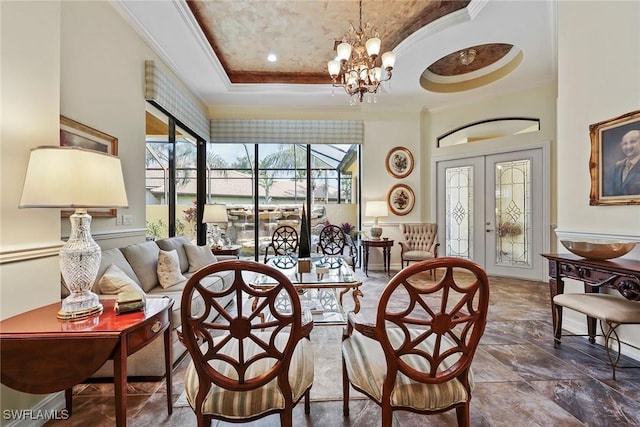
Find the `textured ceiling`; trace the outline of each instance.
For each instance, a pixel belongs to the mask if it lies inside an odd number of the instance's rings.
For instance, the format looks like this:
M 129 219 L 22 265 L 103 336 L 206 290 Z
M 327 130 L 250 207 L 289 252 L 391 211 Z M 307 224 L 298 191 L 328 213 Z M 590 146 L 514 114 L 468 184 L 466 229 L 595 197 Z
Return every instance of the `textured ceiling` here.
M 440 59 L 429 66 L 428 70 L 433 73 L 442 76 L 450 76 L 459 75 L 472 72 L 488 66 L 494 63 L 502 58 L 510 51 L 513 46 L 509 44 L 489 44 L 473 46 L 468 47 L 466 50 L 474 49 L 476 53 L 474 61 L 466 66 L 460 62 L 459 50 Z
M 253 0 L 215 1 L 186 1 L 189 7 L 232 83 L 305 83 L 326 84 L 330 81 L 327 70 L 327 62 L 335 56 L 333 45 L 348 29 L 350 23 L 359 28 L 359 2 L 352 0 L 295 1 L 257 1 Z M 363 1 L 362 25 L 369 21 L 376 29 L 382 41 L 381 52 L 391 50 L 416 31 L 437 19 L 467 6 L 470 1 L 381 1 Z M 265 58 L 272 53 L 278 56 L 277 63 L 270 63 Z
M 379 30 L 384 50 L 393 49 L 397 57 L 392 79 L 381 85 L 377 103 L 361 103 L 352 107 L 340 88 L 333 88 L 325 64 L 335 56 L 333 45 L 349 28 L 350 22 L 358 26 L 358 0 L 272 0 L 254 1 L 233 0 L 196 1 L 184 0 L 160 1 L 118 0 L 110 3 L 148 44 L 167 67 L 212 112 L 226 112 L 233 108 L 278 109 L 423 111 L 465 104 L 554 82 L 557 74 L 556 54 L 555 9 L 553 1 L 529 1 L 365 0 L 363 6 L 363 21 L 368 21 Z M 472 47 L 479 51 L 474 62 L 466 67 L 456 60 L 458 52 Z M 269 63 L 265 59 L 270 52 L 279 56 L 278 63 Z

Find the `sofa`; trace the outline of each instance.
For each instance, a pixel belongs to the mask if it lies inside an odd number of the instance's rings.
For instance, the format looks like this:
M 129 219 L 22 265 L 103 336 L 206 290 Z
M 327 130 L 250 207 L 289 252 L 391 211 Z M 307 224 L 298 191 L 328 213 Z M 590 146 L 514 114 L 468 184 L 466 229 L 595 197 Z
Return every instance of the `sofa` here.
M 180 309 L 182 293 L 187 280 L 196 270 L 205 264 L 227 259 L 235 259 L 235 256 L 214 256 L 209 247 L 195 246 L 183 235 L 154 241 L 149 241 L 103 251 L 100 268 L 92 289 L 102 298 L 115 298 L 119 292 L 134 290 L 143 292 L 146 299 L 168 297 L 175 300 L 171 317 L 172 339 L 172 364 L 176 363 L 187 350 L 178 340 L 177 331 L 181 324 Z M 127 358 L 128 376 L 146 378 L 163 376 L 165 372 L 163 339 L 157 339 Z M 217 291 L 230 287 L 233 279 L 231 272 L 222 272 L 208 277 L 200 281 L 210 289 Z M 110 359 L 92 377 L 94 378 L 113 377 L 113 363 Z M 226 306 L 234 298 L 232 294 L 220 299 L 222 306 Z M 204 311 L 204 306 L 196 303 L 195 307 Z

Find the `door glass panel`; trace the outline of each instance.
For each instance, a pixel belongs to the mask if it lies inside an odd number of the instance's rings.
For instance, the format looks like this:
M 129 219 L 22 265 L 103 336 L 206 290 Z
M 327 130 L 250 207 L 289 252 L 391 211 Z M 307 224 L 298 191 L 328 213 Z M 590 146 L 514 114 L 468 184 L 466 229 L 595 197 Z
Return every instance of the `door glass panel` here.
M 239 244 L 242 248 L 240 254 L 241 258 L 254 259 L 255 250 L 254 225 L 254 204 L 256 200 L 254 182 L 254 171 L 255 153 L 253 144 L 216 144 L 208 143 L 207 148 L 207 167 L 206 198 L 208 204 L 224 204 L 227 208 L 228 223 L 219 225 L 224 238 L 225 244 Z
M 496 163 L 495 170 L 495 190 L 496 198 L 495 221 L 497 225 L 496 242 L 496 265 L 511 265 L 515 264 L 529 266 L 531 262 L 528 244 L 530 240 L 531 196 L 531 160 L 516 160 L 518 161 L 502 162 Z
M 446 198 L 445 207 L 446 229 L 446 255 L 470 259 L 473 259 L 473 170 L 473 166 L 462 166 L 464 167 L 445 168 L 445 186 Z
M 176 191 L 176 230 L 175 235 L 180 236 L 186 236 L 194 243 L 197 239 L 197 203 L 196 199 L 197 185 L 197 143 L 195 138 L 188 134 L 185 130 L 178 126 L 175 126 L 175 139 L 176 143 L 175 147 L 176 171 L 175 185 Z
M 168 117 L 154 109 L 153 114 L 148 110 L 146 114 L 146 174 L 145 178 L 146 198 L 146 219 L 147 237 L 157 239 L 168 237 L 169 233 L 168 229 L 169 223 L 168 206 L 169 188 L 168 147 Z
M 278 226 L 287 225 L 294 227 L 299 234 L 300 230 L 300 215 L 302 206 L 306 199 L 307 155 L 305 146 L 293 144 L 259 144 L 258 149 L 259 154 L 258 167 L 258 183 L 259 187 L 258 210 L 258 231 L 259 256 L 263 256 L 271 240 L 273 233 Z

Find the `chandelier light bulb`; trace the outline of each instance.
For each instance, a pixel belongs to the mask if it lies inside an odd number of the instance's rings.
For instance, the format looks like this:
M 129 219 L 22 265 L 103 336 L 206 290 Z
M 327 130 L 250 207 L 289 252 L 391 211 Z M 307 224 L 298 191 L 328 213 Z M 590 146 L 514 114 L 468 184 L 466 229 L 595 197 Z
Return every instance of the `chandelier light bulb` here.
M 375 67 L 374 70 L 374 78 L 376 82 L 378 82 L 382 81 L 382 71 L 381 67 Z
M 340 65 L 341 65 L 339 60 L 332 60 L 328 62 L 328 70 L 331 77 L 333 78 L 339 75 L 340 71 Z
M 341 60 L 347 61 L 350 57 L 351 56 L 352 48 L 351 44 L 350 44 L 346 42 L 343 42 L 338 45 L 336 49 L 337 53 L 337 58 Z
M 393 68 L 395 64 L 396 56 L 394 52 L 390 51 L 382 54 L 382 65 L 385 70 L 389 70 Z
M 379 38 L 375 37 L 368 39 L 365 45 L 366 47 L 367 54 L 371 57 L 376 57 L 380 53 L 381 41 Z
M 362 103 L 366 94 L 368 102 L 376 103 L 376 96 L 381 82 L 390 80 L 396 57 L 394 52 L 386 52 L 380 56 L 382 42 L 376 30 L 367 22 L 363 27 L 362 18 L 362 1 L 359 2 L 360 20 L 358 29 L 351 24 L 349 29 L 334 47 L 336 51 L 336 58 L 326 64 L 334 87 L 342 87 L 350 97 L 350 105 Z

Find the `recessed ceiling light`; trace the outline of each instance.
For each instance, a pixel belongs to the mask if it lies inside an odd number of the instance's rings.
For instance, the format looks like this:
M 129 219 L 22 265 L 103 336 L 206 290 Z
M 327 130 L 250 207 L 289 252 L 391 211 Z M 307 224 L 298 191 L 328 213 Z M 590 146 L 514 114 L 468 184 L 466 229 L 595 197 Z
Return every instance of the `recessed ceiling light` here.
M 277 56 L 274 54 L 272 53 L 267 56 L 267 60 L 270 62 L 276 62 L 277 60 Z

